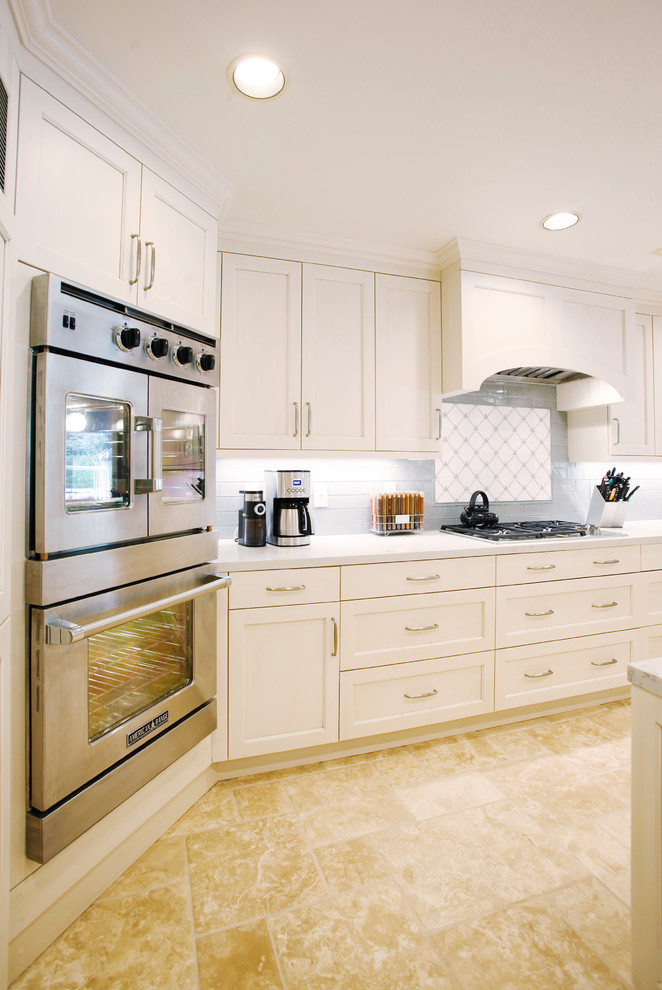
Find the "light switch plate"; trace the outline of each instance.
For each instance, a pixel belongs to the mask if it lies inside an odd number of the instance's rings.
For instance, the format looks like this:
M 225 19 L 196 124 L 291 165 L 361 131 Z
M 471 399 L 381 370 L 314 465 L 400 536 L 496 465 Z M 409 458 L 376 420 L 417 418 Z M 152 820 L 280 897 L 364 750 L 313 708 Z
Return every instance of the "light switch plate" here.
M 318 482 L 313 484 L 313 507 L 317 508 L 328 507 L 328 485 L 325 483 Z

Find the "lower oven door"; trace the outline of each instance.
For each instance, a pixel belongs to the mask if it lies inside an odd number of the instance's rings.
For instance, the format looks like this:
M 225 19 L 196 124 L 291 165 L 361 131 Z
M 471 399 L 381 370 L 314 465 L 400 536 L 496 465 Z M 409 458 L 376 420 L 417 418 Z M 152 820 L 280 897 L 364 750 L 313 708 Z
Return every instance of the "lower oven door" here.
M 217 590 L 228 586 L 229 577 L 214 573 L 213 565 L 206 565 L 47 609 L 31 608 L 31 807 L 44 812 L 191 715 L 212 698 L 216 691 L 217 637 Z M 126 760 L 127 774 L 132 761 Z

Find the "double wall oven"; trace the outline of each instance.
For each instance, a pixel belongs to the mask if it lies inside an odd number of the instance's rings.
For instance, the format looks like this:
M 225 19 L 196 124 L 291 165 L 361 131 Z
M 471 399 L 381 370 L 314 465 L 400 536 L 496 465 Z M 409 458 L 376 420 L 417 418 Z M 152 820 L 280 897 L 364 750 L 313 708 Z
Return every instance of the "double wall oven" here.
M 30 638 L 30 767 L 27 840 L 29 857 L 43 863 L 216 728 L 217 592 L 229 584 L 228 576 L 215 573 L 215 432 L 218 373 L 215 341 L 45 273 L 32 282 L 30 341 L 32 357 L 27 592 Z

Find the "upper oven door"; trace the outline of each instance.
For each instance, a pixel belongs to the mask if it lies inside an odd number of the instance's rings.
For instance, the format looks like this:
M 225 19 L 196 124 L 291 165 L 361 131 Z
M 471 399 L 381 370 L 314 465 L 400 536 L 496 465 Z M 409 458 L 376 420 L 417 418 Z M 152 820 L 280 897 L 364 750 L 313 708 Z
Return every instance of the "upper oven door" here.
M 149 535 L 153 536 L 213 526 L 215 521 L 215 452 L 217 389 L 152 377 L 149 384 L 149 416 L 160 425 L 161 471 L 160 484 L 149 494 Z
M 33 446 L 32 549 L 38 556 L 139 539 L 147 536 L 147 497 L 136 493 L 136 479 L 147 479 L 147 379 L 144 375 L 50 352 L 35 355 L 33 391 Z

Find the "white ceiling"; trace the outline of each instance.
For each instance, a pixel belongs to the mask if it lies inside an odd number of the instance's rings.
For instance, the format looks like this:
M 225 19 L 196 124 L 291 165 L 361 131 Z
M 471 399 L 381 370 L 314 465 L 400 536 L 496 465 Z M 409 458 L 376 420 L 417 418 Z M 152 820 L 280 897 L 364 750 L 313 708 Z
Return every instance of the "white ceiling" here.
M 305 236 L 336 237 L 432 251 L 458 236 L 650 274 L 652 284 L 662 285 L 662 225 L 662 0 L 324 0 L 111 0 L 49 0 L 55 20 L 238 189 L 227 219 L 271 226 Z M 225 75 L 230 61 L 243 52 L 266 53 L 285 63 L 290 76 L 290 86 L 281 98 L 263 103 L 246 100 L 231 89 Z M 546 233 L 538 225 L 543 216 L 558 209 L 579 211 L 583 222 L 569 231 Z

